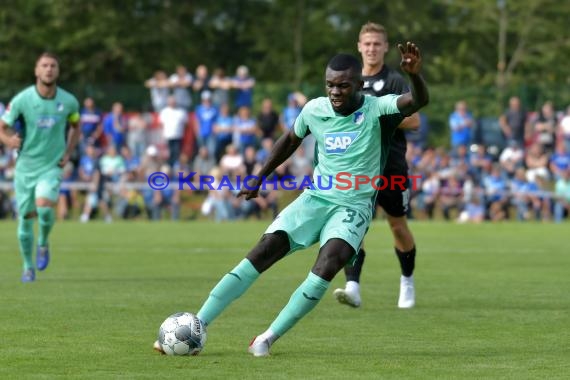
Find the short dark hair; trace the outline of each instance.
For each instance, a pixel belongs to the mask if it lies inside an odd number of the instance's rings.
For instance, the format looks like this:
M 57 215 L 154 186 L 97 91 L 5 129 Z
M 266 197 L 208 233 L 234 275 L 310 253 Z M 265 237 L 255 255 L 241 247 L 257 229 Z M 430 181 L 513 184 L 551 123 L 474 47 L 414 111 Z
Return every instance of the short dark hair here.
M 329 62 L 327 66 L 329 68 L 336 71 L 343 71 L 351 69 L 354 73 L 361 73 L 362 69 L 362 66 L 359 59 L 354 56 L 350 54 L 341 53 L 334 56 Z
M 59 57 L 54 53 L 49 51 L 45 51 L 39 55 L 36 61 L 36 65 L 42 58 L 46 57 L 51 58 L 57 61 L 57 62 L 59 66 L 60 62 Z

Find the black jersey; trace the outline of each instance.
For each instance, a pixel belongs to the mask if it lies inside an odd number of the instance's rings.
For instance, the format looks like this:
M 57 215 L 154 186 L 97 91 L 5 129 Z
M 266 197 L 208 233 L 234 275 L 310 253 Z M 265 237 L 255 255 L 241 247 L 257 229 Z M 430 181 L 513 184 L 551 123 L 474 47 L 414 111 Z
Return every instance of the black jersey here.
M 364 85 L 362 93 L 377 96 L 381 96 L 389 94 L 401 94 L 409 92 L 409 87 L 407 82 L 401 74 L 385 65 L 382 68 L 377 74 L 370 76 L 363 76 Z M 384 174 L 391 174 L 408 175 L 408 168 L 406 160 L 406 152 L 407 144 L 404 131 L 400 129 L 396 129 L 394 133 L 389 154 L 386 165 L 384 169 Z

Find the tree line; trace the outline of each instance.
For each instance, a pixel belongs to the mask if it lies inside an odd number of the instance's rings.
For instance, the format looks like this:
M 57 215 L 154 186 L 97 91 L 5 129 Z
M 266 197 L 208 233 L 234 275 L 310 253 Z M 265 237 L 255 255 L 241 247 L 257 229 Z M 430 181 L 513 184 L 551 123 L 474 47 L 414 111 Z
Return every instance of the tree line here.
M 498 113 L 506 97 L 524 87 L 528 106 L 534 106 L 544 98 L 551 98 L 560 108 L 566 106 L 570 99 L 567 88 L 570 83 L 570 41 L 567 24 L 570 14 L 570 3 L 553 0 L 499 0 L 493 1 L 447 0 L 391 2 L 328 0 L 124 0 L 119 2 L 111 0 L 86 1 L 74 0 L 0 0 L 0 89 L 14 83 L 27 83 L 33 80 L 33 62 L 42 50 L 52 50 L 60 56 L 62 63 L 61 81 L 80 85 L 141 83 L 159 68 L 172 72 L 177 64 L 185 64 L 191 71 L 199 64 L 223 68 L 231 75 L 240 64 L 246 64 L 259 83 L 278 84 L 295 88 L 322 88 L 324 65 L 337 51 L 357 54 L 356 43 L 360 26 L 367 21 L 379 22 L 387 28 L 391 45 L 387 63 L 396 67 L 400 58 L 395 44 L 411 40 L 421 47 L 425 63 L 425 77 L 437 94 L 441 94 L 447 111 L 451 112 L 448 96 L 450 91 L 456 96 L 472 98 L 477 107 Z

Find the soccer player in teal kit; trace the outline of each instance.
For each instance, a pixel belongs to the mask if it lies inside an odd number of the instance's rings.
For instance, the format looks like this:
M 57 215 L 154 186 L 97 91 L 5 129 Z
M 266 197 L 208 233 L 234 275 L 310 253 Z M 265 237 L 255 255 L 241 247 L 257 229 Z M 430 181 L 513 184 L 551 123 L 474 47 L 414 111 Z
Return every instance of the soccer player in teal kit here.
M 18 149 L 14 180 L 18 218 L 18 236 L 20 251 L 23 261 L 22 282 L 31 282 L 35 280 L 35 269 L 45 270 L 49 264 L 50 252 L 48 238 L 55 221 L 55 212 L 62 176 L 62 169 L 68 161 L 79 139 L 79 103 L 73 95 L 58 87 L 56 83 L 59 75 L 59 60 L 53 53 L 44 53 L 37 59 L 35 68 L 36 84 L 23 90 L 12 99 L 0 121 L 0 142 L 12 149 Z M 39 230 L 35 266 L 32 257 L 34 243 L 34 218 L 38 217 Z M 20 131 L 13 130 L 19 121 Z
M 419 49 L 412 43 L 400 47 L 402 58 L 401 68 L 408 74 L 411 84 L 411 93 L 381 97 L 365 96 L 361 93 L 363 85 L 360 60 L 351 55 L 340 54 L 330 59 L 325 72 L 327 97 L 320 97 L 306 104 L 291 130 L 277 141 L 267 162 L 258 174 L 258 181 L 252 186 L 241 190 L 239 194 L 251 199 L 257 196 L 263 179 L 268 176 L 297 149 L 306 135 L 313 134 L 318 148 L 318 159 L 314 173 L 315 183 L 318 177 L 332 178 L 333 184 L 330 189 L 311 188 L 304 191 L 298 198 L 285 208 L 267 229 L 259 242 L 242 261 L 219 281 L 197 314 L 205 326 L 210 325 L 230 303 L 242 295 L 262 273 L 288 254 L 320 242 L 320 249 L 315 263 L 305 280 L 292 295 L 289 301 L 266 331 L 253 339 L 247 350 L 256 357 L 268 356 L 271 345 L 316 306 L 328 288 L 332 279 L 356 255 L 370 223 L 377 189 L 370 184 L 342 191 L 335 175 L 342 172 L 371 177 L 382 174 L 379 162 L 386 161 L 381 157 L 388 153 L 391 135 L 404 117 L 412 114 L 428 103 L 428 90 L 420 74 L 421 60 Z M 387 127 L 380 123 L 385 116 L 398 119 Z M 154 348 L 160 351 L 160 345 L 155 342 Z

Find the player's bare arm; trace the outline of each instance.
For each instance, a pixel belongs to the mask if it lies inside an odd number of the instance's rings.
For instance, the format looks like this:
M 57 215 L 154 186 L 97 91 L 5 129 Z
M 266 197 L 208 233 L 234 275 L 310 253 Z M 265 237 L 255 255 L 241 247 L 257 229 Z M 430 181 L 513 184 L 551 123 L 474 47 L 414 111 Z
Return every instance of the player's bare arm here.
M 11 149 L 20 149 L 22 140 L 19 135 L 12 130 L 4 121 L 0 120 L 0 142 L 6 146 Z
M 414 114 L 404 118 L 398 127 L 399 129 L 408 130 L 415 130 L 419 129 L 420 123 L 420 118 L 418 113 L 414 113 Z
M 68 140 L 67 138 L 68 143 L 64 154 L 60 160 L 58 166 L 63 168 L 67 164 L 79 141 L 81 133 L 80 134 L 79 121 L 75 122 L 70 122 L 69 124 L 70 126 L 68 134 Z
M 288 159 L 299 146 L 303 139 L 298 137 L 295 133 L 293 129 L 291 129 L 277 140 L 273 148 L 265 165 L 262 167 L 257 175 L 258 179 L 256 184 L 249 187 L 253 189 L 244 188 L 238 193 L 237 197 L 244 195 L 246 200 L 252 199 L 257 197 L 261 183 L 263 178 L 268 176 L 280 165 Z
M 408 75 L 411 85 L 411 92 L 404 94 L 398 98 L 397 105 L 401 113 L 405 116 L 410 116 L 429 103 L 429 95 L 427 87 L 420 73 L 422 62 L 420 51 L 418 47 L 413 43 L 407 42 L 405 46 L 399 44 L 398 47 L 401 53 L 401 61 L 400 65 L 402 70 Z

